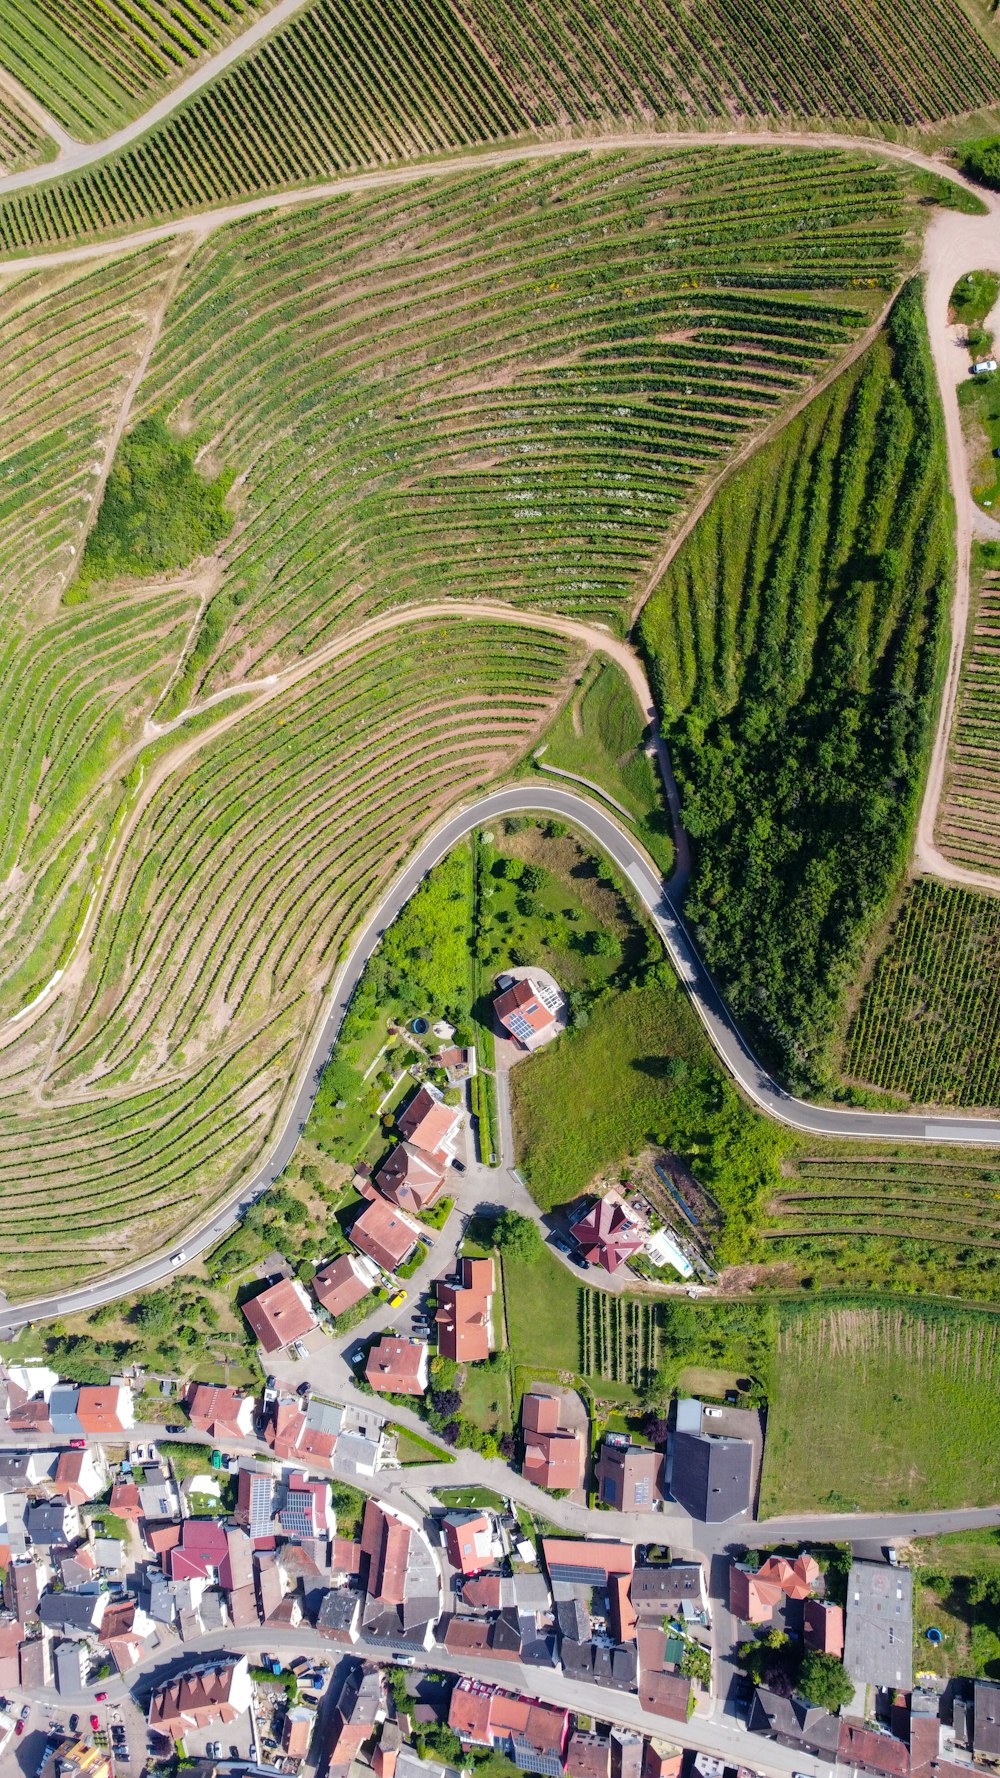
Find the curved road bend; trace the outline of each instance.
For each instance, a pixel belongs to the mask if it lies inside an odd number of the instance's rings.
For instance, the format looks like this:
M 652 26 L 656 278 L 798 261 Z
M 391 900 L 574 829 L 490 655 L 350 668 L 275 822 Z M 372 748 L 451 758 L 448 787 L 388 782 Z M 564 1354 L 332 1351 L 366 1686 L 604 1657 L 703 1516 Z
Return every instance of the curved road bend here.
M 275 1182 L 290 1160 L 315 1096 L 323 1066 L 330 1055 L 357 984 L 383 932 L 412 896 L 426 872 L 473 828 L 491 820 L 532 810 L 574 821 L 604 849 L 639 894 L 722 1062 L 750 1099 L 768 1115 L 801 1132 L 817 1136 L 1000 1146 L 1000 1120 L 884 1113 L 810 1104 L 787 1093 L 768 1075 L 739 1034 L 660 878 L 632 838 L 603 811 L 573 792 L 533 784 L 494 791 L 453 814 L 428 837 L 364 923 L 334 981 L 331 1006 L 290 1109 L 267 1160 L 212 1216 L 158 1255 L 98 1283 L 0 1310 L 0 1335 L 5 1336 L 27 1321 L 85 1311 L 171 1276 L 171 1257 L 182 1251 L 185 1262 L 211 1246 L 236 1225 L 243 1210 Z

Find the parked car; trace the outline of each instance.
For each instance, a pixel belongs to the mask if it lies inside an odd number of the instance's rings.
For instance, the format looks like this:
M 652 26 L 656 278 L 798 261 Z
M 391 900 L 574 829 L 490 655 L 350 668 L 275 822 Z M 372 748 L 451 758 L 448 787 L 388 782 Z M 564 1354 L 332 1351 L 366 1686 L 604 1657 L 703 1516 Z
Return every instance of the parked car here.
M 23 1734 L 25 1725 L 23 1721 L 19 1719 L 15 1725 L 15 1736 L 20 1736 Z
M 29 1719 L 31 1712 L 31 1707 L 30 1703 L 26 1703 L 22 1708 L 20 1712 L 20 1719 L 23 1723 Z
M 107 1701 L 107 1695 L 106 1691 L 101 1691 L 96 1693 L 95 1694 L 95 1702 L 102 1703 Z
M 307 1351 L 302 1341 L 298 1339 L 292 1342 L 291 1350 L 299 1361 L 304 1361 L 307 1357 Z
M 70 1450 L 79 1450 L 86 1449 L 86 1439 L 82 1437 L 78 1438 L 74 1438 L 70 1440 Z
M 100 1726 L 99 1718 L 94 1712 L 90 1716 L 90 1726 L 93 1731 L 99 1730 Z
M 74 1734 L 78 1732 L 80 1720 L 78 1714 L 75 1713 L 70 1716 L 68 1724 L 69 1731 Z
M 358 1365 L 364 1360 L 366 1353 L 366 1349 L 364 1345 L 359 1345 L 353 1350 L 349 1356 L 349 1362 L 353 1365 Z
M 311 1394 L 312 1386 L 310 1381 L 307 1379 L 298 1385 L 297 1391 L 298 1395 L 304 1397 Z
M 187 1429 L 185 1425 L 181 1424 L 167 1424 L 165 1429 L 168 1434 L 175 1435 L 183 1432 Z
M 399 1307 L 407 1299 L 407 1291 L 400 1288 L 390 1300 L 390 1307 L 395 1308 Z
M 553 1236 L 552 1245 L 559 1251 L 569 1256 L 571 1250 L 570 1245 L 565 1238 L 558 1236 Z

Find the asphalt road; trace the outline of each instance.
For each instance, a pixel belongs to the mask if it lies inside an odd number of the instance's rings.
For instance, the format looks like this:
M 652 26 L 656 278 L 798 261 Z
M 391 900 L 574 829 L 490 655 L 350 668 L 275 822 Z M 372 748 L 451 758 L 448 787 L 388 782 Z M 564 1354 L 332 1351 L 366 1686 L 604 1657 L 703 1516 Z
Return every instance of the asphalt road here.
M 331 1005 L 307 1067 L 266 1162 L 204 1222 L 197 1225 L 166 1250 L 93 1285 L 12 1306 L 0 1312 L 0 1336 L 28 1322 L 89 1309 L 158 1282 L 217 1241 L 236 1225 L 243 1210 L 274 1183 L 288 1164 L 308 1116 L 320 1078 L 361 975 L 380 938 L 414 892 L 426 873 L 471 829 L 507 815 L 536 810 L 570 820 L 589 833 L 630 880 L 650 914 L 674 966 L 720 1058 L 744 1092 L 767 1114 L 799 1131 L 818 1136 L 1000 1146 L 1000 1120 L 894 1114 L 808 1104 L 786 1093 L 766 1072 L 738 1033 L 687 931 L 673 907 L 663 881 L 628 834 L 595 804 L 568 790 L 533 783 L 496 791 L 455 812 L 425 840 L 360 930 L 333 984 Z

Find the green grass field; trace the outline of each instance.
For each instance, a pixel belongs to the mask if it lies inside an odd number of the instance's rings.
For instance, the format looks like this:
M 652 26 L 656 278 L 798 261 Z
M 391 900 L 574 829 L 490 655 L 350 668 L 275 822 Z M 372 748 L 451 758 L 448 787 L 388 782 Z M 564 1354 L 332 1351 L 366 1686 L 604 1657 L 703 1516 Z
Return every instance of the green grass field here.
M 886 1511 L 983 1505 L 995 1501 L 1000 1445 L 1000 1328 L 992 1316 L 859 1306 L 784 1313 L 777 1342 L 760 1503 L 761 1517 L 800 1511 Z
M 555 767 L 581 775 L 605 790 L 634 817 L 637 835 L 666 876 L 672 868 L 674 855 L 669 822 L 657 768 L 646 751 L 647 725 L 625 673 L 616 663 L 597 657 L 590 663 L 566 705 L 545 735 L 535 757 L 543 767 Z

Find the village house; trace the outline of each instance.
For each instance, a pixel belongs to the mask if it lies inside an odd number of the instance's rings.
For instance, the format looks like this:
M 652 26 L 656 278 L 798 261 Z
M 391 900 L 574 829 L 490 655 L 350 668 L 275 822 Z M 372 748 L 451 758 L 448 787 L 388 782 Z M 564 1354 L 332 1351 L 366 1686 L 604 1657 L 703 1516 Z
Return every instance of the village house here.
M 428 1348 L 425 1342 L 384 1334 L 369 1350 L 364 1374 L 371 1387 L 379 1393 L 424 1395 L 428 1385 Z
M 396 1123 L 402 1142 L 420 1151 L 443 1168 L 454 1154 L 454 1144 L 462 1119 L 461 1107 L 446 1105 L 437 1089 L 426 1084 L 421 1086 L 397 1118 Z
M 421 1233 L 420 1226 L 411 1221 L 404 1213 L 379 1195 L 370 1200 L 351 1226 L 349 1239 L 385 1272 L 392 1273 L 410 1258 L 417 1246 Z
M 363 1253 L 341 1255 L 317 1271 L 312 1281 L 312 1288 L 320 1305 L 334 1318 L 352 1309 L 375 1289 L 380 1275 L 375 1264 Z
M 644 1249 L 644 1232 L 626 1210 L 621 1200 L 612 1193 L 595 1202 L 571 1227 L 570 1231 L 587 1263 L 612 1274 Z
M 619 1511 L 652 1511 L 663 1498 L 663 1453 L 657 1450 L 631 1444 L 627 1435 L 605 1435 L 596 1468 L 598 1495 L 601 1502 Z
M 436 1156 L 431 1156 L 413 1143 L 403 1142 L 396 1146 L 374 1176 L 374 1182 L 385 1197 L 404 1210 L 417 1213 L 430 1206 L 438 1195 L 444 1182 L 443 1166 Z
M 231 1662 L 194 1667 L 152 1694 L 148 1712 L 149 1726 L 179 1742 L 191 1729 L 204 1728 L 216 1723 L 231 1725 L 252 1706 L 252 1689 L 247 1656 Z
M 459 1283 L 444 1278 L 437 1283 L 437 1309 L 435 1317 L 439 1350 L 442 1356 L 460 1363 L 481 1362 L 489 1357 L 493 1341 L 492 1314 L 492 1297 L 495 1287 L 494 1263 L 492 1259 L 463 1257 L 459 1263 Z
M 196 1383 L 189 1392 L 186 1403 L 191 1427 L 216 1440 L 226 1438 L 247 1439 L 253 1431 L 254 1405 L 253 1398 L 233 1388 Z
M 444 1535 L 446 1552 L 451 1566 L 463 1575 L 475 1575 L 490 1567 L 494 1559 L 493 1551 L 494 1535 L 491 1520 L 485 1512 L 455 1510 L 445 1514 L 441 1522 Z
M 242 1312 L 257 1340 L 267 1354 L 275 1353 L 309 1333 L 316 1325 L 316 1319 L 304 1288 L 298 1279 L 282 1279 L 242 1305 Z
M 587 1452 L 583 1433 L 578 1429 L 568 1429 L 560 1424 L 560 1398 L 539 1387 L 525 1393 L 522 1402 L 522 1433 L 524 1444 L 522 1474 L 538 1486 L 552 1490 L 576 1490 L 582 1486 L 586 1470 Z
M 498 978 L 501 991 L 493 999 L 493 1011 L 500 1025 L 525 1051 L 533 1051 L 554 1034 L 561 1000 L 558 990 L 539 983 L 529 976 L 518 981 L 507 977 Z

